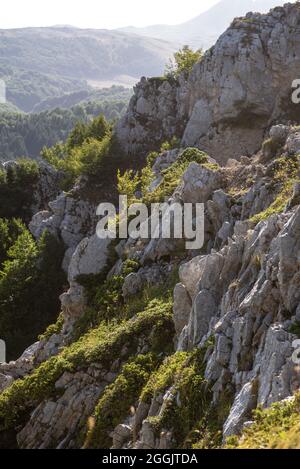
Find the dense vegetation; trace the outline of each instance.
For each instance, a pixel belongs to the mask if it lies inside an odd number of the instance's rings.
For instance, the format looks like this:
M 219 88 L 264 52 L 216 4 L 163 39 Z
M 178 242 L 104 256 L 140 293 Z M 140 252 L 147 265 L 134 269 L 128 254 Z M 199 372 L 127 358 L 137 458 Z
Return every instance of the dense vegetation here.
M 81 177 L 89 179 L 89 183 L 84 183 L 81 188 L 80 196 L 86 199 L 93 200 L 98 203 L 109 200 L 113 203 L 118 201 L 117 178 L 118 168 L 122 173 L 129 168 L 140 168 L 145 164 L 144 160 L 138 157 L 128 159 L 120 147 L 112 131 L 112 125 L 106 121 L 102 114 L 86 124 L 78 123 L 69 135 L 65 143 L 59 143 L 50 148 L 44 148 L 41 154 L 44 159 L 58 170 L 63 172 L 64 176 L 61 186 L 63 190 L 70 190 L 77 179 Z
M 65 144 L 57 144 L 51 148 L 44 148 L 42 152 L 43 158 L 57 169 L 64 172 L 65 176 L 64 189 L 70 189 L 73 185 L 76 179 L 80 176 L 84 176 L 97 177 L 105 164 L 103 159 L 107 160 L 110 154 L 112 140 L 111 127 L 101 114 L 98 118 L 96 118 L 86 125 L 78 123 L 69 135 Z
M 34 202 L 34 189 L 39 177 L 39 166 L 34 160 L 22 159 L 17 162 L 17 164 L 11 164 L 4 170 L 0 170 L 0 217 L 11 218 L 15 217 L 20 218 L 24 221 L 29 222 L 31 215 L 30 207 Z
M 61 268 L 64 252 L 64 248 L 61 243 L 47 232 L 36 242 L 30 234 L 26 225 L 30 221 L 32 214 L 32 206 L 35 202 L 35 192 L 40 174 L 38 165 L 35 161 L 23 159 L 14 164 L 10 164 L 4 169 L 0 170 L 0 318 L 0 338 L 6 341 L 8 359 L 16 359 L 30 345 L 36 341 L 38 336 L 47 326 L 55 321 L 60 311 L 59 295 L 62 293 L 66 280 Z
M 26 157 L 37 158 L 44 146 L 49 147 L 60 141 L 65 141 L 68 135 L 75 126 L 77 122 L 87 123 L 91 119 L 100 114 L 104 115 L 107 120 L 118 120 L 126 109 L 132 91 L 117 87 L 97 92 L 87 93 L 83 92 L 65 96 L 46 103 L 42 107 L 51 109 L 56 104 L 70 109 L 61 109 L 57 108 L 41 112 L 37 114 L 29 114 L 5 112 L 0 113 L 0 160 L 5 161 L 21 157 Z M 86 101 L 81 99 L 84 96 L 91 100 Z
M 5 340 L 7 348 L 7 359 L 14 359 L 18 357 L 28 345 L 36 341 L 38 334 L 46 328 L 49 324 L 55 320 L 59 312 L 59 295 L 62 291 L 62 286 L 65 281 L 65 277 L 61 270 L 63 251 L 62 247 L 57 240 L 46 232 L 39 241 L 35 242 L 28 230 L 20 221 L 14 219 L 10 220 L 0 219 L 0 236 L 2 244 L 0 271 L 0 330 L 1 338 Z
M 64 289 L 65 277 L 61 270 L 64 248 L 60 242 L 45 232 L 41 239 L 35 243 L 26 226 L 32 217 L 32 206 L 35 201 L 35 191 L 40 175 L 38 162 L 28 159 L 23 159 L 14 164 L 10 164 L 0 171 L 0 239 L 1 243 L 0 260 L 0 337 L 6 341 L 9 358 L 16 358 L 28 346 L 34 342 L 47 326 L 55 321 L 60 311 L 59 295 Z M 111 199 L 113 192 L 113 185 L 116 180 L 117 167 L 128 164 L 120 152 L 113 138 L 111 125 L 101 115 L 85 124 L 78 122 L 70 133 L 65 144 L 58 144 L 43 151 L 44 158 L 64 174 L 63 187 L 69 190 L 78 178 L 85 176 L 91 181 L 85 186 L 95 192 L 95 197 L 101 197 L 101 190 L 108 192 Z M 113 297 L 108 297 L 106 303 L 113 301 Z M 117 195 L 117 188 L 115 184 L 115 192 Z
M 78 104 L 84 107 L 88 115 L 94 116 L 103 113 L 107 119 L 111 120 L 117 118 L 119 118 L 121 113 L 124 112 L 132 93 L 132 89 L 114 85 L 109 88 L 95 89 L 90 87 L 82 90 L 53 97 L 48 98 L 42 101 L 34 107 L 33 111 L 35 113 L 58 108 L 69 109 L 73 108 L 75 113 Z
M 160 183 L 153 191 L 149 192 L 148 188 L 155 179 L 155 175 L 152 170 L 152 167 L 159 154 L 155 152 L 151 152 L 147 158 L 147 163 L 143 169 L 139 172 L 128 170 L 122 174 L 118 171 L 118 187 L 120 194 L 126 194 L 128 198 L 129 203 L 133 203 L 137 202 L 136 195 L 139 190 L 142 196 L 142 201 L 147 205 L 154 203 L 164 202 L 166 198 L 170 197 L 178 186 L 181 178 L 191 162 L 194 162 L 213 170 L 218 170 L 218 164 L 209 163 L 208 155 L 196 148 L 185 148 L 180 154 L 174 163 L 165 170 L 162 171 L 162 178 Z M 165 142 L 162 146 L 162 150 L 172 148 L 171 143 Z M 179 144 L 175 140 L 173 146 Z
M 169 347 L 173 331 L 170 302 L 162 300 L 150 301 L 145 309 L 138 314 L 134 320 L 122 321 L 110 323 L 101 322 L 99 326 L 90 330 L 79 339 L 66 348 L 58 355 L 49 359 L 23 380 L 16 381 L 8 390 L 1 394 L 0 401 L 0 430 L 12 428 L 19 420 L 25 411 L 30 409 L 34 403 L 40 402 L 44 399 L 56 393 L 55 382 L 65 371 L 70 371 L 77 368 L 86 369 L 91 364 L 96 362 L 102 364 L 104 368 L 109 369 L 113 361 L 120 356 L 121 351 L 126 344 L 128 348 L 127 357 L 135 355 L 139 342 L 143 336 L 148 343 L 151 352 L 155 354 L 161 351 L 161 342 L 155 339 L 164 337 L 164 343 Z
M 0 68 L 0 73 L 1 79 L 5 81 L 6 85 L 6 95 L 8 101 L 21 111 L 28 112 L 32 111 L 35 105 L 47 98 L 63 95 L 65 93 L 73 92 L 87 88 L 85 81 L 74 78 L 56 76 L 48 74 L 48 72 L 42 73 L 38 71 L 16 67 L 13 62 L 10 66 L 7 60 L 4 60 L 1 53 Z M 0 50 L 5 45 L 1 42 Z

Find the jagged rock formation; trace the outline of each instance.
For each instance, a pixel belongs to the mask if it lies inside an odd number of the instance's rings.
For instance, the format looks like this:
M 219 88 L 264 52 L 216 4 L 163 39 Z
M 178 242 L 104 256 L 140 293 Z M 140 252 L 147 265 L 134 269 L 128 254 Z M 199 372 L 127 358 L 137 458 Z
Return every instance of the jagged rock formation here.
M 27 181 L 27 185 L 24 189 L 28 191 L 27 197 L 24 197 L 22 201 L 24 205 L 19 209 L 23 209 L 27 216 L 31 217 L 39 211 L 44 210 L 53 199 L 59 195 L 60 191 L 60 185 L 63 175 L 51 166 L 43 162 L 41 162 L 36 168 L 36 174 L 33 176 L 31 181 Z M 4 163 L 0 163 L 0 171 L 9 177 L 13 177 L 12 174 L 22 173 L 22 160 L 17 161 L 8 161 Z
M 69 194 L 63 193 L 59 194 L 56 199 L 50 201 L 48 205 L 48 209 L 35 213 L 29 225 L 29 229 L 35 238 L 39 238 L 45 229 L 58 238 L 63 241 L 68 250 L 66 255 L 70 258 L 78 244 L 85 236 L 90 235 L 94 232 L 96 224 L 96 205 L 87 200 L 80 199 L 76 191 Z
M 162 139 L 166 140 L 175 135 L 182 139 L 183 146 L 198 146 L 219 162 L 224 163 L 230 158 L 239 158 L 243 155 L 251 155 L 259 149 L 267 128 L 276 121 L 293 119 L 298 110 L 291 103 L 291 84 L 298 75 L 300 60 L 300 50 L 299 46 L 300 34 L 299 24 L 300 12 L 298 3 L 272 10 L 268 15 L 249 13 L 246 17 L 234 20 L 229 29 L 220 37 L 215 46 L 206 53 L 200 63 L 196 65 L 187 81 L 181 79 L 177 82 L 143 79 L 136 88 L 127 113 L 118 126 L 117 134 L 122 144 L 129 154 L 151 150 Z M 158 103 L 164 104 L 157 109 Z
M 185 89 L 188 101 L 180 100 L 180 85 L 174 95 L 170 87 L 143 81 L 118 134 L 129 152 L 146 151 L 152 138 L 161 131 L 156 141 L 175 132 L 177 115 L 161 113 L 158 120 L 157 113 L 162 94 L 169 95 L 170 107 L 166 104 L 167 112 L 191 102 L 186 108 L 194 120 L 189 120 L 181 147 L 158 155 L 155 161 L 147 195 L 153 197 L 164 185 L 167 168 L 178 177 L 178 168 L 182 169 L 173 194 L 166 193 L 169 205 L 176 201 L 205 203 L 205 246 L 199 251 L 185 251 L 177 239 L 126 239 L 116 245 L 108 240 L 100 240 L 94 235 L 96 207 L 69 194 L 63 194 L 50 204 L 50 210 L 35 215 L 30 226 L 33 233 L 38 237 L 46 227 L 65 241 L 66 253 L 64 264 L 68 269 L 69 291 L 62 295 L 62 315 L 59 323 L 17 361 L 0 366 L 0 440 L 12 435 L 9 445 L 24 448 L 166 448 L 184 446 L 206 447 L 221 446 L 229 436 L 238 434 L 251 425 L 252 411 L 259 405 L 266 408 L 293 395 L 300 389 L 299 369 L 293 361 L 293 343 L 299 334 L 300 312 L 300 201 L 299 192 L 300 170 L 300 149 L 299 126 L 282 124 L 270 127 L 268 138 L 259 150 L 255 152 L 272 116 L 280 116 L 279 96 L 286 91 L 282 80 L 290 74 L 282 68 L 290 59 L 296 67 L 299 8 L 297 4 L 278 9 L 266 16 L 252 15 L 235 23 L 195 69 Z M 232 155 L 226 166 L 220 166 L 197 150 L 186 151 L 192 124 L 195 132 L 202 128 L 204 121 L 215 129 L 219 136 L 212 134 L 210 144 L 215 160 L 222 161 Z M 204 93 L 203 82 L 216 72 L 216 83 L 206 91 L 212 113 L 210 122 L 201 105 L 199 116 L 192 109 Z M 257 87 L 257 63 L 274 84 L 265 96 Z M 227 86 L 240 89 L 233 79 L 241 75 L 241 87 L 247 91 L 237 102 Z M 241 112 L 249 117 L 260 116 L 251 129 L 242 126 Z M 135 109 L 139 100 L 139 112 L 146 115 L 137 132 Z M 275 62 L 274 44 L 280 36 L 282 51 Z M 205 137 L 201 137 L 192 143 L 205 148 Z M 220 136 L 230 132 L 230 142 L 225 139 L 220 147 Z M 234 47 L 224 55 L 224 46 L 229 42 Z M 284 39 L 288 39 L 288 53 L 284 51 Z M 154 121 L 154 127 L 148 127 L 149 115 Z M 186 153 L 191 156 L 188 162 L 181 157 Z M 172 292 L 172 305 L 168 298 L 168 289 Z M 174 283 L 174 274 L 178 270 L 179 278 Z M 244 44 L 246 32 L 251 39 Z
M 175 286 L 173 308 L 177 351 L 187 352 L 204 346 L 213 337 L 215 342 L 206 351 L 204 377 L 211 387 L 211 402 L 216 406 L 225 392 L 232 394 L 232 406 L 224 426 L 224 437 L 239 432 L 257 405 L 268 406 L 293 394 L 299 387 L 299 375 L 292 361 L 294 335 L 289 332 L 299 315 L 299 264 L 297 260 L 299 248 L 300 207 L 287 202 L 285 213 L 277 212 L 257 223 L 252 216 L 254 206 L 262 213 L 278 195 L 278 189 L 274 189 L 274 180 L 270 174 L 276 160 L 272 159 L 265 164 L 260 163 L 266 156 L 261 152 L 252 160 L 248 159 L 234 166 L 210 170 L 215 184 L 205 186 L 205 191 L 201 190 L 201 183 L 207 180 L 208 170 L 193 162 L 186 170 L 177 191 L 185 196 L 185 200 L 206 202 L 206 235 L 209 239 L 205 254 L 181 261 L 179 272 L 180 283 Z M 108 384 L 114 382 L 121 370 L 121 364 L 111 366 L 107 369 L 96 371 L 101 364 L 94 362 L 84 372 L 77 369 L 57 377 L 54 388 L 59 390 L 63 379 L 64 394 L 56 400 L 47 399 L 39 404 L 27 424 L 17 436 L 20 447 L 77 447 L 75 439 L 78 426 L 82 428 Z M 63 295 L 64 326 L 61 332 L 38 344 L 15 363 L 1 366 L 3 389 L 11 384 L 12 380 L 25 375 L 47 358 L 58 353 L 60 347 L 69 343 L 72 326 L 78 317 L 83 316 L 86 306 L 84 288 L 75 281 L 79 274 L 97 274 L 105 267 L 108 256 L 108 244 L 94 237 L 82 240 L 72 257 L 69 269 L 70 292 Z M 164 283 L 176 259 L 176 244 L 167 240 L 137 241 L 129 240 L 117 247 L 119 259 L 111 271 L 119 271 L 126 257 L 142 262 L 139 270 L 126 276 L 122 288 L 125 299 L 138 294 L 147 284 Z M 163 415 L 166 402 L 181 400 L 175 389 L 164 389 L 162 396 L 155 395 L 147 407 L 140 401 L 136 416 L 123 422 L 112 437 L 117 448 L 129 444 L 140 448 L 173 446 L 172 428 L 166 429 L 157 440 L 151 418 Z M 292 146 L 296 145 L 298 136 L 297 129 L 289 128 L 280 146 L 288 164 Z M 160 260 L 165 253 L 165 243 L 169 243 L 168 248 L 169 261 Z M 193 184 L 188 174 L 198 174 L 198 185 Z M 281 128 L 272 128 L 270 134 L 275 136 Z M 245 187 L 244 191 L 238 191 L 237 182 Z M 136 435 L 134 443 L 130 443 L 133 430 Z M 173 157 L 165 155 L 160 162 Z M 252 198 L 251 210 L 249 204 L 249 193 Z M 126 356 L 126 347 L 120 356 Z

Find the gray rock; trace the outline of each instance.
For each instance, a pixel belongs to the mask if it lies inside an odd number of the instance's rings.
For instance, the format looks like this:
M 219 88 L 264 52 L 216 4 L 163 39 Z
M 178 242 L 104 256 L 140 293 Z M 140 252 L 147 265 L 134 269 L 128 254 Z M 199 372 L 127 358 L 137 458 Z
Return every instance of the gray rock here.
M 183 284 L 177 284 L 174 290 L 173 316 L 173 320 L 175 325 L 175 330 L 178 337 L 180 335 L 184 327 L 188 324 L 192 306 L 192 302 L 186 288 Z
M 2 392 L 6 389 L 13 383 L 14 379 L 11 375 L 8 375 L 0 373 L 0 392 Z
M 278 278 L 280 290 L 286 307 L 293 314 L 300 301 L 300 286 L 299 263 L 298 253 L 300 249 L 300 207 L 299 207 L 286 225 L 279 238 L 279 244 L 280 254 Z
M 193 162 L 192 162 L 184 173 L 181 191 L 181 197 L 184 202 L 195 203 L 205 203 L 212 195 L 215 190 L 220 187 L 221 178 L 219 172 L 214 170 L 208 169 L 206 167 Z
M 292 133 L 288 138 L 286 142 L 286 147 L 289 154 L 296 154 L 300 152 L 300 132 L 294 132 L 296 133 Z
M 205 266 L 206 260 L 205 256 L 199 256 L 194 258 L 190 261 L 182 265 L 179 269 L 179 275 L 181 283 L 185 286 L 192 300 L 194 299 L 198 291 L 198 283 L 202 276 Z
M 131 439 L 132 435 L 132 429 L 129 425 L 119 424 L 114 430 L 111 436 L 113 440 L 113 445 L 112 449 L 121 449 L 125 443 Z
M 66 320 L 65 329 L 68 323 L 79 317 L 83 312 L 86 306 L 87 299 L 84 293 L 84 288 L 80 285 L 76 281 L 79 276 L 84 275 L 99 274 L 106 267 L 109 255 L 109 247 L 111 243 L 111 239 L 100 239 L 96 234 L 90 238 L 85 238 L 77 247 L 70 261 L 68 272 L 68 278 L 70 285 L 68 292 L 64 293 L 60 296 L 63 312 Z
M 214 296 L 207 290 L 201 290 L 197 296 L 194 302 L 188 326 L 189 344 L 189 349 L 193 349 L 195 347 L 199 345 L 203 337 L 207 334 L 211 320 L 216 313 L 217 307 Z
M 296 311 L 296 319 L 299 323 L 300 321 L 300 304 L 299 304 Z
M 276 120 L 282 115 L 286 116 L 287 112 L 282 105 L 290 99 L 292 81 L 298 76 L 300 57 L 298 46 L 300 33 L 296 25 L 300 14 L 295 4 L 286 4 L 283 8 L 268 15 L 249 14 L 246 19 L 237 18 L 219 39 L 214 47 L 206 52 L 202 60 L 195 65 L 187 81 L 180 77 L 179 83 L 144 79 L 137 85 L 127 113 L 117 127 L 117 137 L 127 152 L 131 154 L 145 153 L 158 147 L 160 141 L 170 139 L 174 135 L 183 135 L 182 146 L 198 146 L 224 165 L 229 158 L 239 159 L 241 155 L 251 155 L 258 151 L 264 138 L 269 122 Z M 295 144 L 289 144 L 289 149 L 293 151 L 300 148 L 294 139 Z M 275 129 L 274 134 L 279 137 L 279 130 Z
M 246 421 L 251 415 L 251 411 L 256 407 L 257 399 L 257 384 L 255 380 L 253 382 L 247 383 L 236 397 L 230 412 L 229 416 L 224 424 L 223 435 L 225 439 L 233 435 L 237 435 L 243 428 L 243 426 Z
M 280 125 L 276 125 L 271 127 L 270 132 L 270 138 L 275 142 L 282 145 L 285 143 L 288 135 L 289 129 L 289 127 L 281 124 Z

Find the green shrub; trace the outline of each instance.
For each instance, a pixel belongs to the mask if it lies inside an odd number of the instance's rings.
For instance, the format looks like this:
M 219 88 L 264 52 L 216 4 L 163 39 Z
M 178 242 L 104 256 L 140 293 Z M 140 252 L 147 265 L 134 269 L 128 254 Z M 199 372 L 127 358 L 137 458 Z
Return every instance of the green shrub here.
M 126 195 L 128 199 L 128 203 L 129 205 L 136 202 L 137 201 L 136 197 L 136 193 L 140 184 L 140 179 L 138 173 L 136 173 L 132 170 L 126 170 L 122 176 L 120 171 L 119 169 L 117 173 L 118 181 L 118 191 L 120 195 Z
M 254 423 L 249 428 L 245 429 L 241 437 L 231 437 L 227 439 L 226 448 L 233 449 L 300 449 L 300 443 L 299 433 L 300 421 L 299 415 L 300 407 L 300 394 L 298 393 L 293 400 L 283 402 L 274 404 L 268 409 L 263 410 L 259 408 L 253 412 Z
M 211 402 L 211 391 L 204 377 L 205 365 L 204 361 L 205 349 L 195 351 L 188 353 L 179 353 L 167 359 L 157 372 L 152 376 L 141 394 L 141 399 L 149 403 L 151 399 L 155 394 L 162 393 L 171 388 L 171 392 L 168 399 L 165 403 L 164 410 L 159 416 L 148 419 L 157 435 L 158 438 L 162 431 L 172 431 L 175 448 L 191 447 L 190 434 L 194 429 L 206 416 L 209 411 Z
M 164 335 L 164 344 L 160 343 L 160 353 L 164 353 L 165 348 L 169 347 L 174 333 L 174 328 L 172 320 L 172 304 L 160 301 L 152 301 L 144 311 L 137 315 L 134 320 L 124 321 L 116 325 L 102 323 L 96 328 L 91 330 L 77 341 L 67 347 L 57 356 L 51 358 L 37 368 L 25 378 L 16 381 L 0 395 L 0 431 L 14 427 L 26 412 L 43 400 L 56 395 L 55 383 L 65 371 L 74 371 L 79 368 L 87 369 L 91 363 L 99 363 L 108 370 L 113 362 L 119 357 L 124 345 L 128 350 L 127 358 L 135 354 L 141 338 L 146 338 L 149 345 L 149 351 L 157 354 L 156 345 L 153 341 L 152 333 Z
M 300 339 L 300 321 L 297 321 L 297 322 L 293 324 L 290 328 L 289 332 L 292 334 L 297 335 Z
M 73 130 L 69 135 L 67 140 L 66 145 L 69 150 L 77 146 L 81 146 L 85 141 L 89 139 L 102 140 L 106 136 L 110 134 L 111 127 L 109 123 L 105 119 L 103 115 L 99 115 L 99 116 L 93 119 L 90 123 L 86 124 L 78 122 Z
M 167 390 L 176 380 L 177 376 L 187 363 L 189 357 L 189 353 L 185 352 L 177 352 L 166 359 L 159 369 L 154 373 L 151 376 L 145 387 L 143 389 L 140 398 L 140 400 L 146 403 L 150 404 L 152 399 L 156 396 L 160 394 L 164 394 Z
M 152 203 L 162 202 L 173 194 L 179 184 L 184 173 L 187 169 L 190 163 L 194 162 L 202 165 L 208 167 L 213 170 L 218 170 L 218 166 L 209 164 L 207 154 L 196 148 L 187 148 L 182 152 L 174 163 L 168 168 L 162 172 L 163 179 L 159 186 L 152 192 L 144 192 L 142 201 L 148 205 Z
M 295 183 L 300 181 L 299 171 L 300 167 L 299 165 L 300 159 L 298 155 L 293 157 L 282 157 L 278 158 L 273 162 L 271 175 L 273 182 L 274 190 L 276 190 L 273 203 L 264 211 L 253 216 L 250 220 L 254 225 L 268 218 L 272 215 L 283 212 L 292 196 Z
M 103 168 L 109 164 L 108 158 L 111 156 L 112 140 L 111 128 L 102 115 L 100 116 L 94 119 L 89 124 L 78 123 L 65 144 L 58 144 L 51 148 L 44 148 L 42 152 L 42 157 L 57 169 L 65 173 L 65 177 L 62 183 L 62 188 L 66 190 L 70 190 L 79 176 L 85 176 L 96 179 L 103 172 Z
M 140 174 L 132 170 L 126 172 L 121 176 L 120 171 L 118 174 L 118 185 L 119 193 L 128 196 L 128 202 L 132 203 L 140 201 L 148 205 L 155 203 L 164 202 L 166 198 L 170 197 L 174 192 L 178 186 L 184 173 L 191 162 L 203 165 L 209 169 L 215 171 L 219 169 L 218 165 L 209 163 L 207 154 L 196 148 L 187 148 L 182 152 L 174 163 L 168 168 L 162 172 L 163 180 L 155 190 L 151 192 L 148 190 L 151 183 L 154 179 L 152 168 L 153 163 L 157 157 L 156 153 L 149 155 L 146 166 L 143 169 Z M 142 195 L 141 199 L 136 199 L 136 194 L 139 189 Z
M 132 409 L 134 409 L 141 390 L 149 378 L 150 374 L 155 370 L 163 357 L 150 353 L 146 355 L 140 355 L 129 361 L 123 368 L 115 382 L 107 388 L 96 406 L 94 414 L 94 424 L 92 429 L 88 432 L 85 444 L 85 448 L 110 448 L 112 444 L 111 433 L 117 425 L 122 423 Z
M 39 335 L 38 340 L 41 341 L 45 341 L 49 339 L 52 335 L 56 334 L 60 334 L 62 330 L 64 322 L 64 318 L 62 312 L 58 317 L 57 321 L 53 324 L 49 325 L 46 330 L 43 334 Z
M 119 276 L 113 276 L 107 279 L 107 269 L 99 275 L 82 275 L 77 277 L 77 281 L 84 287 L 89 307 L 83 316 L 76 322 L 74 329 L 73 337 L 78 338 L 84 332 L 90 328 L 100 324 L 103 320 L 108 321 L 126 319 L 133 316 L 136 311 L 131 312 L 130 307 L 125 307 L 122 291 L 124 280 L 127 275 L 138 270 L 139 264 L 133 260 L 127 259 L 123 264 L 121 272 Z
M 178 148 L 180 145 L 180 139 L 175 136 L 170 140 L 172 141 L 166 141 L 162 143 L 160 150 L 161 153 L 165 151 L 169 151 Z

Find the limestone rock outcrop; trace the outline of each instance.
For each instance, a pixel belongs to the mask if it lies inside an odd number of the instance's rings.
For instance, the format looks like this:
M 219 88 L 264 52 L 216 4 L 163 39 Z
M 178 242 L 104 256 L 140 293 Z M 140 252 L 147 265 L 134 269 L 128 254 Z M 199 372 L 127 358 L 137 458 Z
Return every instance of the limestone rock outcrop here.
M 114 449 L 169 449 L 178 445 L 177 417 L 192 418 L 195 408 L 205 407 L 201 425 L 221 408 L 223 421 L 218 422 L 225 443 L 227 437 L 238 434 L 251 422 L 253 410 L 258 406 L 265 408 L 290 397 L 300 389 L 299 367 L 293 359 L 294 343 L 298 338 L 300 321 L 300 265 L 299 128 L 289 121 L 291 108 L 284 105 L 289 98 L 291 82 L 300 66 L 300 4 L 289 4 L 266 15 L 250 14 L 245 19 L 237 19 L 193 70 L 188 80 L 143 79 L 136 89 L 127 114 L 117 127 L 118 140 L 128 154 L 140 153 L 141 158 L 165 139 L 181 136 L 180 148 L 193 144 L 204 150 L 225 166 L 193 161 L 181 171 L 179 183 L 173 195 L 167 194 L 169 206 L 177 198 L 182 202 L 205 204 L 204 246 L 187 252 L 176 239 L 164 239 L 161 231 L 155 239 L 128 239 L 115 243 L 108 239 L 102 240 L 95 235 L 96 207 L 88 201 L 77 198 L 75 193 L 60 195 L 33 218 L 29 228 L 37 238 L 46 228 L 64 242 L 66 250 L 64 265 L 68 273 L 69 290 L 61 296 L 63 326 L 30 348 L 17 362 L 0 365 L 0 388 L 9 404 L 16 379 L 24 386 L 24 377 L 36 379 L 35 370 L 46 370 L 50 362 L 52 386 L 49 392 L 48 380 L 31 399 L 27 389 L 20 402 L 27 410 L 12 428 L 19 448 L 77 448 L 87 443 L 100 414 L 101 435 Z M 158 154 L 153 167 L 154 176 L 149 193 L 160 185 L 164 172 L 181 156 L 179 148 Z M 90 316 L 87 292 L 80 280 L 81 276 L 92 276 L 94 281 L 111 290 L 98 293 L 95 309 Z M 198 390 L 192 408 L 188 408 L 179 384 L 188 384 L 191 380 Z M 182 437 L 200 435 L 198 420 Z M 148 300 L 155 288 L 164 299 L 166 312 L 157 298 Z M 72 334 L 79 324 L 85 335 L 78 340 Z M 120 414 L 113 418 L 107 410 L 112 412 L 123 398 Z M 155 362 L 152 369 L 142 366 L 146 356 Z M 189 361 L 195 352 L 197 359 L 190 376 Z M 102 309 L 110 299 L 111 303 L 103 316 Z M 160 377 L 155 373 L 167 364 Z M 167 350 L 162 346 L 170 334 Z M 99 323 L 104 328 L 96 334 Z M 149 300 L 150 312 L 144 308 Z
M 165 140 L 175 135 L 182 139 L 182 146 L 196 146 L 207 152 L 220 163 L 225 164 L 229 158 L 239 158 L 243 155 L 251 155 L 260 148 L 266 130 L 275 120 L 284 119 L 289 120 L 294 118 L 296 110 L 291 101 L 292 83 L 297 78 L 300 64 L 300 30 L 299 25 L 300 11 L 297 4 L 287 4 L 282 8 L 276 8 L 267 15 L 250 13 L 244 18 L 235 19 L 229 28 L 219 39 L 214 47 L 207 51 L 202 60 L 196 64 L 187 82 L 182 78 L 177 82 L 142 80 L 136 88 L 128 113 L 120 123 L 117 129 L 117 135 L 129 154 L 146 152 Z M 157 107 L 160 100 L 167 105 Z M 151 90 L 156 85 L 156 91 Z

